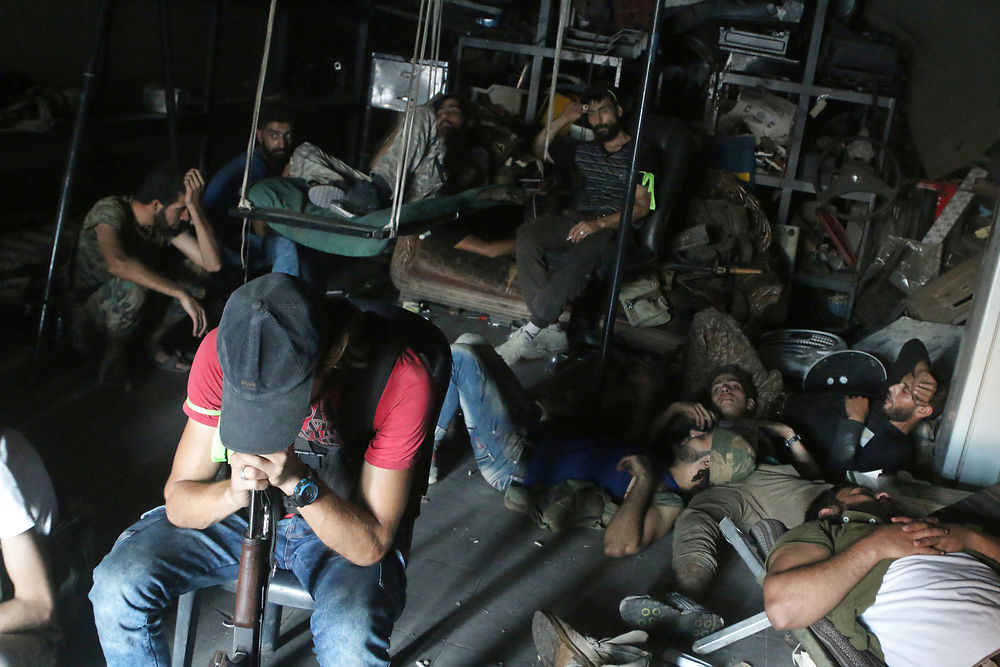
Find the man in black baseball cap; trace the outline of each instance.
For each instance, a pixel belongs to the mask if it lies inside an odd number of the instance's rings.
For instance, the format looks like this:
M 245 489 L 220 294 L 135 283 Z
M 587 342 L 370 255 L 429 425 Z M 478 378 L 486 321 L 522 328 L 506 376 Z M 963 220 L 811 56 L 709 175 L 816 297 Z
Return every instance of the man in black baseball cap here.
M 345 301 L 316 302 L 296 278 L 273 272 L 238 288 L 227 303 L 219 328 L 207 335 L 192 365 L 184 411 L 189 416 L 165 490 L 166 505 L 150 512 L 127 530 L 95 572 L 91 597 L 102 646 L 109 665 L 169 664 L 169 652 L 160 621 L 163 611 L 183 592 L 236 578 L 241 538 L 248 524 L 241 510 L 249 505 L 252 491 L 275 487 L 285 496 L 286 515 L 276 526 L 275 566 L 293 571 L 316 602 L 311 621 L 316 655 L 322 665 L 388 664 L 388 640 L 405 598 L 404 546 L 410 529 L 407 510 L 414 466 L 433 405 L 430 376 L 410 349 L 390 353 L 388 379 L 377 398 L 373 424 L 357 424 L 363 411 L 337 408 L 350 402 L 349 389 L 355 389 L 377 351 L 359 352 L 367 341 L 360 313 Z M 323 453 L 318 471 L 304 464 L 295 449 Z M 228 462 L 231 474 L 220 480 L 220 467 Z

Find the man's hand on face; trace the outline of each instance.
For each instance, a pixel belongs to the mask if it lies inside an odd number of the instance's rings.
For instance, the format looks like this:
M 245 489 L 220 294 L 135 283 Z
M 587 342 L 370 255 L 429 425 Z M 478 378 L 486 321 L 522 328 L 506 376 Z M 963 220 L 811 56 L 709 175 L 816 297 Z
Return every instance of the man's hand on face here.
M 185 205 L 189 208 L 193 208 L 199 205 L 205 188 L 204 178 L 198 169 L 191 169 L 184 175 L 185 193 Z
M 651 464 L 648 458 L 644 455 L 629 455 L 622 458 L 617 465 L 617 470 L 626 472 L 635 477 L 637 481 L 651 481 L 653 476 Z
M 913 374 L 912 387 L 911 392 L 915 403 L 919 406 L 923 406 L 928 405 L 930 401 L 936 393 L 938 385 L 936 378 L 922 365 L 918 365 Z
M 575 123 L 579 118 L 583 116 L 585 111 L 583 105 L 577 101 L 573 101 L 564 109 L 561 115 L 571 123 Z
M 230 463 L 233 473 L 230 481 L 235 487 L 244 488 L 248 482 L 252 485 L 246 490 L 262 490 L 270 486 L 278 487 L 285 495 L 291 495 L 299 481 L 309 473 L 308 468 L 294 452 L 291 444 L 287 449 L 263 456 L 235 453 L 231 454 Z M 239 485 L 234 481 L 239 477 Z
M 698 402 L 678 401 L 674 405 L 679 415 L 682 415 L 694 421 L 698 429 L 704 431 L 712 427 L 716 421 L 716 414 Z
M 848 419 L 864 423 L 868 416 L 869 412 L 869 402 L 868 398 L 861 396 L 849 396 L 845 398 L 845 411 Z

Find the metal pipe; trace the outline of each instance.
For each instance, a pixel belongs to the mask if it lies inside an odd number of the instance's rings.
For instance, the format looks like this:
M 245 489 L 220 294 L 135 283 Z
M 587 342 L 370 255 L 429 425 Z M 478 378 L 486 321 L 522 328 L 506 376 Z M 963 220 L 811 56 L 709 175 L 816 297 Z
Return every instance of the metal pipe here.
M 222 0 L 216 0 L 212 6 L 210 18 L 209 39 L 205 66 L 204 99 L 202 110 L 206 124 L 210 129 L 215 127 L 213 112 L 214 108 L 216 69 L 216 58 L 220 33 L 222 9 Z M 208 166 L 210 147 L 210 138 L 213 133 L 209 131 L 203 135 L 200 147 L 198 164 L 200 170 L 204 173 Z
M 84 129 L 91 100 L 102 48 L 104 44 L 110 6 L 110 0 L 101 0 L 98 10 L 95 34 L 90 59 L 83 74 L 83 82 L 61 187 L 48 270 L 42 300 L 32 365 L 32 375 L 37 381 L 40 362 L 45 339 L 45 333 L 48 311 L 61 236 L 68 212 Z
M 630 172 L 626 188 L 618 231 L 615 261 L 609 293 L 600 355 L 594 383 L 595 396 L 600 398 L 600 403 L 603 407 L 603 387 L 606 374 L 606 368 L 614 329 L 616 301 L 620 290 L 625 257 L 627 236 L 630 232 L 635 194 L 638 181 L 637 171 L 639 150 L 641 144 L 654 62 L 658 48 L 661 10 L 662 2 L 656 2 L 653 16 L 638 112 L 638 120 L 633 141 Z M 597 412 L 602 414 L 603 409 Z
M 159 9 L 164 65 L 164 86 L 165 104 L 170 145 L 171 159 L 175 161 L 179 160 L 179 148 L 175 91 L 173 83 L 171 65 L 171 57 L 172 53 L 169 32 L 169 20 L 166 0 L 160 0 Z

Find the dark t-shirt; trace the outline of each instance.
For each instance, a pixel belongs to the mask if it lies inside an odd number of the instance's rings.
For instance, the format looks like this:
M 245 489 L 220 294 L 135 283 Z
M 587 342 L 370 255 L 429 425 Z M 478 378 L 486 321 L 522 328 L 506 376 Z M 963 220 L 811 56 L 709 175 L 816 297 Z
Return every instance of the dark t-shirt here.
M 602 143 L 597 141 L 585 142 L 555 141 L 550 146 L 550 154 L 558 166 L 568 166 L 571 162 L 583 178 L 572 209 L 583 213 L 588 217 L 598 217 L 621 211 L 622 203 L 629 176 L 634 142 L 631 137 L 619 150 L 612 153 L 605 151 Z M 640 174 L 638 183 L 646 183 L 651 192 L 654 186 L 652 180 L 646 180 L 643 174 L 655 174 L 658 163 L 655 150 L 648 146 L 641 146 L 636 164 Z
M 902 432 L 887 419 L 874 399 L 867 420 L 863 423 L 848 419 L 845 407 L 845 396 L 837 394 L 804 394 L 790 397 L 782 412 L 782 420 L 802 436 L 804 445 L 815 456 L 826 473 L 839 476 L 848 470 L 871 471 L 880 469 L 891 475 L 909 467 L 913 459 L 913 447 L 910 437 Z
M 825 472 L 831 475 L 840 475 L 848 470 L 868 471 L 881 470 L 891 475 L 909 468 L 914 458 L 912 439 L 896 427 L 884 414 L 884 401 L 890 386 L 899 382 L 921 362 L 931 364 L 924 344 L 917 339 L 912 339 L 903 345 L 896 360 L 888 370 L 886 383 L 880 388 L 880 393 L 869 398 L 869 414 L 864 424 L 847 418 L 844 396 L 839 394 L 818 394 L 791 396 L 782 410 L 781 418 L 803 437 L 803 443 L 818 459 Z

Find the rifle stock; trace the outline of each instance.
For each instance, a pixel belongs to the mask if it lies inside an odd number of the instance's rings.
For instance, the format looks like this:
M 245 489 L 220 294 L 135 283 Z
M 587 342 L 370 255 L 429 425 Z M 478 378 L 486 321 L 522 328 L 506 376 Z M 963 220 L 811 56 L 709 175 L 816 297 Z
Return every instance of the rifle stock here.
M 259 667 L 261 648 L 260 644 L 262 620 L 270 569 L 270 548 L 272 541 L 273 527 L 270 514 L 270 501 L 265 491 L 255 491 L 251 501 L 248 528 L 242 540 L 233 623 L 233 644 L 232 657 L 221 651 L 215 652 L 209 667 Z

